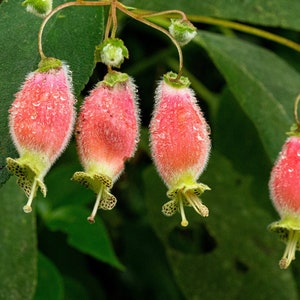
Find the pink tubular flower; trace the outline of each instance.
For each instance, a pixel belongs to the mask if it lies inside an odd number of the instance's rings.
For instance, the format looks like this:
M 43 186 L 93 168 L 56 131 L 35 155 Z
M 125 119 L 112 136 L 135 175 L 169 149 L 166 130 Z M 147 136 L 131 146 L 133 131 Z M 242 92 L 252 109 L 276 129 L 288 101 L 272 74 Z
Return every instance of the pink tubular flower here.
M 86 172 L 76 172 L 72 179 L 91 189 L 98 195 L 92 213 L 88 218 L 89 223 L 94 223 L 94 219 L 98 208 L 107 209 L 112 209 L 116 203 L 116 199 L 109 191 L 123 170 L 125 161 L 134 154 L 138 140 L 138 134 L 139 128 L 136 89 L 131 78 L 127 74 L 116 72 L 110 72 L 105 76 L 104 80 L 98 83 L 85 100 L 81 108 L 78 118 L 76 128 L 76 137 L 79 157 Z
M 295 251 L 300 249 L 300 135 L 293 135 L 288 138 L 284 144 L 282 149 L 272 170 L 269 183 L 270 195 L 273 203 L 281 218 L 282 219 L 269 225 L 269 229 L 278 233 L 281 240 L 286 243 L 286 248 L 283 256 L 279 263 L 280 268 L 286 269 L 295 257 Z
M 209 129 L 200 109 L 197 105 L 195 96 L 192 90 L 188 88 L 189 82 L 187 78 L 181 77 L 179 82 L 173 80 L 178 76 L 170 72 L 164 76 L 156 91 L 156 101 L 154 113 L 150 125 L 150 138 L 152 155 L 156 166 L 159 173 L 169 189 L 167 195 L 171 200 L 163 205 L 162 212 L 169 217 L 179 210 L 182 218 L 181 226 L 187 226 L 188 222 L 185 216 L 183 205 L 192 206 L 201 216 L 208 216 L 208 208 L 201 201 L 199 197 L 204 191 L 210 188 L 206 185 L 196 182 L 198 178 L 203 171 L 207 163 L 211 146 L 209 135 Z
M 75 112 L 74 106 L 75 100 L 72 93 L 71 82 L 71 78 L 67 66 L 57 59 L 49 58 L 45 58 L 39 65 L 39 69 L 29 74 L 20 90 L 16 95 L 15 99 L 9 111 L 10 113 L 9 123 L 11 136 L 20 156 L 18 159 L 7 158 L 7 167 L 10 172 L 18 177 L 18 183 L 28 197 L 28 202 L 23 208 L 25 212 L 31 212 L 31 203 L 36 194 L 38 187 L 44 196 L 46 196 L 46 187 L 43 182 L 44 177 L 52 165 L 65 148 L 71 136 L 74 122 Z

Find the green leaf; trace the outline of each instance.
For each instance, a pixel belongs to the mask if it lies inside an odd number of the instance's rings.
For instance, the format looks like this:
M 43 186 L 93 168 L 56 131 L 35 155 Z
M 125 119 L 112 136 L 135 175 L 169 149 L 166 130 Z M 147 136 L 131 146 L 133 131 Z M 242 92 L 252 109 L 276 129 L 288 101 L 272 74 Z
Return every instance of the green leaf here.
M 155 0 L 142 2 L 137 0 L 127 0 L 123 3 L 138 8 L 156 11 L 177 9 L 183 11 L 188 14 L 194 15 L 209 16 L 220 18 L 229 19 L 261 25 L 279 27 L 300 30 L 300 24 L 299 15 L 300 13 L 300 2 L 292 0 L 272 0 L 268 1 L 256 0 L 243 1 L 237 0 L 230 0 L 232 1 L 222 0 L 192 1 L 184 1 L 180 0 L 166 1 Z
M 63 287 L 63 280 L 59 272 L 53 263 L 45 256 L 41 253 L 39 253 L 38 258 L 38 282 L 36 292 L 33 300 L 44 300 L 47 294 L 47 300 L 60 300 L 64 299 L 63 294 L 64 296 Z
M 17 92 L 24 81 L 26 74 L 37 69 L 39 58 L 37 41 L 38 31 L 43 19 L 28 13 L 19 1 L 12 0 L 2 2 L 0 6 L 0 43 L 1 47 L 0 56 L 0 97 L 1 101 L 0 112 L 0 134 L 1 138 L 0 145 L 0 185 L 4 183 L 8 178 L 8 174 L 5 168 L 5 158 L 9 156 L 15 157 L 16 153 L 10 139 L 7 120 L 8 120 L 8 110 L 14 98 L 14 94 Z M 78 96 L 90 77 L 95 65 L 94 60 L 94 50 L 96 45 L 101 42 L 103 31 L 103 12 L 101 7 L 71 7 L 62 10 L 53 16 L 46 25 L 43 37 L 43 49 L 46 55 L 58 58 L 64 60 L 69 64 L 73 78 L 75 95 Z M 56 6 L 64 1 L 59 0 Z
M 0 239 L 1 243 L 0 252 L 0 299 L 11 300 L 31 300 L 35 292 L 37 277 L 37 257 L 35 227 L 35 214 L 25 214 L 22 209 L 26 198 L 23 192 L 17 187 L 15 178 L 11 178 L 0 191 L 1 209 L 0 228 Z
M 90 224 L 87 220 L 87 216 L 91 213 L 86 209 L 79 206 L 70 205 L 68 206 L 64 206 L 53 211 L 51 214 L 47 215 L 46 224 L 51 230 L 58 230 L 68 234 L 68 241 L 70 245 L 82 252 L 90 255 L 102 261 L 122 270 L 124 268 L 116 256 L 112 247 L 110 240 L 103 223 L 99 217 L 96 217 L 96 221 L 95 224 Z
M 267 50 L 240 40 L 206 32 L 200 32 L 195 41 L 205 48 L 215 64 L 226 80 L 231 91 L 236 98 L 243 109 L 254 124 L 257 129 L 265 149 L 270 159 L 275 160 L 288 131 L 293 123 L 293 104 L 296 96 L 299 92 L 300 75 L 288 64 L 273 53 Z M 242 136 L 241 139 L 247 138 Z
M 64 276 L 65 294 L 65 299 L 75 300 L 90 299 L 90 297 L 87 291 L 87 286 L 83 285 L 84 284 L 80 281 L 68 276 Z M 97 297 L 99 297 L 98 299 L 102 299 L 105 297 L 101 297 L 102 296 L 100 292 L 98 291 Z M 99 296 L 100 293 L 101 296 Z
M 267 225 L 272 221 L 271 215 L 254 204 L 265 199 L 251 198 L 251 178 L 245 177 L 233 170 L 229 162 L 221 156 L 215 153 L 211 157 L 208 173 L 203 180 L 213 189 L 203 196 L 203 200 L 210 210 L 210 216 L 204 220 L 193 211 L 186 210 L 190 223 L 189 227 L 185 229 L 179 227 L 180 221 L 178 216 L 169 218 L 162 216 L 160 209 L 163 202 L 167 199 L 165 194 L 166 190 L 152 167 L 145 173 L 147 200 L 149 215 L 153 227 L 165 246 L 171 268 L 178 283 L 186 299 L 202 300 L 223 299 L 260 299 L 297 300 L 296 285 L 290 269 L 283 273 L 278 266 L 278 261 L 283 252 L 283 244 L 279 242 L 277 238 L 266 230 Z M 220 177 L 220 170 L 227 175 Z
M 68 63 L 72 72 L 73 82 L 75 95 L 78 95 L 82 90 L 89 79 L 95 66 L 94 55 L 95 47 L 101 42 L 104 28 L 104 16 L 102 8 L 93 6 L 89 7 L 84 6 L 80 7 L 76 6 L 77 7 L 69 7 L 61 10 L 52 17 L 47 24 L 43 36 L 44 51 L 47 56 L 55 57 L 65 61 Z

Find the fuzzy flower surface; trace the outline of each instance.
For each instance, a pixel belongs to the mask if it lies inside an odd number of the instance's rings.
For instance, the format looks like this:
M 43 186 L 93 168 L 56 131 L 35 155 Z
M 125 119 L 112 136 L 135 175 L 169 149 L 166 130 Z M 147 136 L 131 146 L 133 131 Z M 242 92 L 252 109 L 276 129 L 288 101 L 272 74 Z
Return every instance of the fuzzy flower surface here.
M 271 172 L 269 184 L 270 196 L 274 206 L 282 219 L 269 225 L 269 229 L 277 233 L 282 241 L 287 245 L 283 256 L 279 263 L 280 268 L 285 269 L 289 266 L 292 260 L 295 259 L 295 254 L 296 250 L 300 250 L 300 135 L 289 136 L 285 142 L 274 166 Z
M 125 161 L 132 157 L 135 151 L 139 136 L 139 122 L 136 89 L 132 79 L 127 74 L 116 72 L 111 72 L 91 91 L 89 96 L 85 99 L 80 111 L 76 127 L 76 138 L 79 157 L 84 168 L 84 172 L 76 172 L 72 179 L 93 190 L 97 196 L 94 208 L 92 213 L 87 220 L 93 224 L 96 213 L 99 208 L 109 210 L 115 206 L 117 200 L 110 192 L 112 186 L 124 169 Z
M 150 125 L 150 137 L 152 157 L 159 173 L 169 189 L 167 195 L 171 200 L 162 206 L 162 212 L 169 217 L 179 211 L 182 219 L 181 226 L 187 226 L 188 224 L 184 210 L 184 206 L 192 206 L 197 213 L 205 217 L 209 214 L 208 208 L 202 203 L 199 197 L 204 191 L 210 189 L 207 185 L 197 182 L 198 177 L 200 176 L 206 166 L 210 152 L 211 144 L 209 134 L 209 127 L 198 105 L 193 91 L 188 87 L 189 83 L 187 78 L 181 76 L 179 84 L 171 81 L 177 76 L 171 72 L 166 74 L 157 87 L 154 113 Z
M 9 124 L 11 136 L 14 144 L 20 156 L 19 159 L 7 158 L 7 169 L 18 178 L 17 182 L 24 191 L 28 198 L 28 202 L 24 207 L 24 212 L 31 212 L 31 204 L 39 187 L 44 196 L 46 196 L 46 187 L 43 182 L 44 177 L 52 165 L 60 155 L 68 143 L 72 133 L 75 116 L 75 109 L 74 107 L 75 99 L 72 93 L 71 80 L 70 73 L 66 65 L 55 59 L 46 59 L 41 62 L 38 70 L 27 75 L 24 83 L 20 90 L 16 95 L 9 112 Z

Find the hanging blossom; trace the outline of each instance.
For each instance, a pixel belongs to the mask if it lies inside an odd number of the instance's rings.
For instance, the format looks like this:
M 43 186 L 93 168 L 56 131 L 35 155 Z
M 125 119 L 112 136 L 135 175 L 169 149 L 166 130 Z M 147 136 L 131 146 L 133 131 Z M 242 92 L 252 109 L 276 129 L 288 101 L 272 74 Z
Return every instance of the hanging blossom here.
M 181 226 L 187 226 L 188 222 L 185 215 L 184 206 L 192 206 L 198 214 L 204 217 L 208 216 L 209 211 L 199 198 L 204 191 L 210 189 L 206 184 L 196 182 L 206 166 L 210 152 L 211 144 L 209 135 L 210 131 L 208 126 L 198 105 L 194 93 L 189 87 L 189 82 L 187 78 L 181 77 L 179 81 L 174 79 L 178 76 L 171 72 L 165 75 L 157 87 L 155 99 L 155 107 L 152 119 L 150 123 L 150 134 L 151 150 L 154 162 L 160 175 L 169 189 L 167 195 L 171 200 L 163 205 L 162 211 L 166 216 L 170 216 L 179 211 L 182 219 Z
M 56 59 L 52 58 L 46 58 L 41 61 L 37 70 L 29 74 L 20 90 L 16 95 L 9 112 L 9 124 L 11 136 L 14 143 L 20 156 L 19 159 L 7 158 L 7 169 L 18 178 L 17 182 L 24 191 L 29 200 L 23 209 L 27 213 L 32 211 L 31 204 L 39 187 L 44 196 L 46 196 L 46 187 L 43 181 L 44 177 L 52 165 L 61 154 L 70 140 L 73 128 L 75 116 L 75 99 L 72 92 L 72 85 L 70 73 L 67 65 Z
M 88 218 L 89 222 L 93 223 L 98 209 L 110 210 L 114 207 L 117 201 L 115 197 L 109 191 L 124 169 L 124 162 L 134 155 L 139 136 L 139 122 L 137 102 L 136 88 L 131 78 L 127 74 L 112 71 L 105 76 L 103 81 L 99 82 L 84 101 L 79 114 L 76 127 L 76 138 L 79 157 L 84 168 L 85 172 L 77 172 L 73 175 L 72 179 L 93 190 L 97 196 L 93 210 L 91 214 Z
M 286 140 L 271 172 L 269 184 L 270 194 L 274 206 L 281 218 L 280 220 L 269 225 L 269 229 L 279 234 L 279 238 L 287 245 L 282 258 L 279 263 L 280 268 L 285 269 L 290 265 L 291 261 L 295 259 L 295 254 L 296 250 L 300 250 L 300 139 L 299 132 L 295 131 Z

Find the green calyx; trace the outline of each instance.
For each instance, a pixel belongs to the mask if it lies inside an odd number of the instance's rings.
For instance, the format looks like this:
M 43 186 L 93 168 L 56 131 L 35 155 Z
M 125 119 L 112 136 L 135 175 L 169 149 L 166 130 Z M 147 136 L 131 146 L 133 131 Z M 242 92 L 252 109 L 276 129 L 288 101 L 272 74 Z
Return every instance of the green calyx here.
M 278 234 L 281 241 L 282 241 L 286 244 L 286 248 L 282 258 L 279 262 L 279 267 L 282 269 L 286 269 L 290 265 L 291 261 L 295 259 L 295 254 L 296 250 L 300 250 L 300 218 L 293 214 L 288 214 L 279 221 L 271 223 L 268 227 L 269 230 Z
M 112 72 L 107 73 L 104 78 L 99 84 L 103 84 L 107 85 L 111 87 L 115 86 L 116 84 L 125 82 L 129 79 L 129 75 L 128 74 L 115 71 L 110 71 Z
M 58 59 L 54 58 L 50 58 L 46 57 L 48 58 L 43 58 L 40 62 L 38 66 L 38 67 L 37 71 L 42 73 L 45 72 L 46 72 L 52 69 L 58 69 L 62 67 L 62 61 Z
M 28 199 L 27 204 L 23 208 L 24 212 L 29 213 L 32 211 L 31 205 L 33 200 L 36 195 L 38 188 L 39 188 L 45 198 L 47 191 L 47 189 L 43 181 L 43 174 L 46 167 L 38 155 L 34 157 L 32 156 L 33 162 L 30 158 L 30 154 L 22 156 L 18 159 L 13 159 L 9 157 L 6 159 L 8 171 L 17 177 L 17 183 L 24 192 Z
M 79 183 L 85 187 L 92 190 L 93 192 L 97 194 L 101 189 L 103 185 L 106 189 L 108 189 L 112 188 L 113 183 L 111 178 L 103 174 L 92 174 L 85 172 L 75 172 L 71 180 L 75 181 Z
M 111 189 L 113 184 L 112 179 L 108 176 L 104 174 L 99 173 L 79 172 L 75 172 L 71 179 L 81 184 L 85 187 L 91 189 L 97 196 L 93 210 L 90 216 L 87 218 L 90 223 L 95 223 L 95 219 L 96 213 L 98 209 L 109 210 L 113 209 L 117 203 L 117 199 L 110 193 L 110 189 Z
M 289 136 L 293 136 L 300 137 L 300 129 L 298 124 L 295 123 L 291 126 L 290 131 L 289 131 L 285 133 Z
M 168 72 L 163 76 L 163 80 L 169 85 L 175 88 L 184 88 L 189 87 L 190 83 L 189 79 L 187 77 L 183 76 L 182 76 L 178 78 L 178 76 L 176 73 L 172 72 Z
M 100 45 L 96 47 L 95 52 L 95 61 L 97 62 L 101 62 L 105 64 L 110 67 L 115 67 L 119 68 L 123 62 L 125 58 L 129 59 L 129 54 L 128 50 L 121 39 L 115 38 L 109 38 L 105 40 Z
M 165 203 L 162 207 L 162 213 L 167 216 L 172 216 L 178 211 L 181 215 L 181 226 L 185 227 L 189 225 L 185 215 L 184 206 L 189 206 L 193 207 L 196 212 L 203 217 L 207 217 L 209 214 L 208 208 L 204 205 L 199 197 L 207 190 L 211 190 L 208 186 L 202 183 L 192 182 L 188 183 L 186 182 L 182 182 L 169 189 L 167 195 L 171 200 Z
M 42 180 L 43 179 L 39 179 L 40 171 L 33 165 L 32 165 L 25 160 L 21 158 L 17 159 L 13 159 L 9 157 L 6 160 L 7 164 L 7 168 L 11 174 L 15 175 L 18 179 L 17 180 L 18 185 L 22 188 L 28 198 L 30 195 L 32 186 L 35 179 L 38 179 L 38 180 L 38 184 L 44 197 L 46 196 L 46 188 Z

